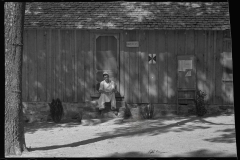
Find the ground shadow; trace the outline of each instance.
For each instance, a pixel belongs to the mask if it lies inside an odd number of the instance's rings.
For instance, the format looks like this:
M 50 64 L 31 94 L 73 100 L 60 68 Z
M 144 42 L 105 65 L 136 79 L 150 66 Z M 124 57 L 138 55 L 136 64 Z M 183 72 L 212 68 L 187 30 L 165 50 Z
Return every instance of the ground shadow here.
M 24 125 L 24 129 L 25 133 L 30 133 L 32 134 L 37 131 L 42 130 L 46 131 L 53 130 L 55 128 L 61 127 L 62 128 L 67 128 L 74 127 L 82 124 L 76 120 L 71 120 L 73 121 L 67 120 L 65 121 L 63 121 L 59 123 L 55 123 L 50 121 L 51 122 L 41 122 L 25 123 Z
M 152 135 L 160 134 L 168 132 L 172 127 L 181 126 L 189 122 L 196 121 L 194 120 L 200 119 L 197 117 L 191 117 L 193 118 L 183 120 L 179 122 L 171 124 L 165 125 L 160 121 L 150 122 L 149 124 L 151 123 L 151 125 L 149 125 L 145 128 L 141 126 L 141 123 L 137 123 L 136 125 L 131 125 L 127 127 L 120 127 L 110 133 L 106 132 L 100 133 L 102 134 L 97 134 L 99 137 L 94 138 L 81 141 L 68 144 L 61 145 L 57 145 L 41 147 L 31 148 L 30 151 L 41 150 L 49 150 L 67 147 L 76 147 L 82 145 L 84 145 L 101 141 L 108 139 L 111 139 L 119 137 L 125 137 L 141 135 L 145 134 Z M 187 131 L 197 129 L 206 129 L 210 127 L 196 126 L 187 130 Z M 186 131 L 186 130 L 187 129 L 183 130 Z
M 30 151 L 41 150 L 49 150 L 67 147 L 76 147 L 81 145 L 85 145 L 105 140 L 120 137 L 126 137 L 146 135 L 152 136 L 162 134 L 170 131 L 173 132 L 194 131 L 192 130 L 201 129 L 199 130 L 211 128 L 212 125 L 224 125 L 226 124 L 219 123 L 213 123 L 206 120 L 202 117 L 195 117 L 197 116 L 189 117 L 183 117 L 177 116 L 179 117 L 173 117 L 163 118 L 152 120 L 143 121 L 139 121 L 132 123 L 129 122 L 129 125 L 123 127 L 119 127 L 115 128 L 112 132 L 102 132 L 95 135 L 100 136 L 94 138 L 81 141 L 68 144 L 47 146 L 41 147 L 31 148 Z M 207 139 L 207 141 L 220 142 L 226 142 L 231 143 L 232 140 L 235 135 L 235 130 L 231 129 L 225 129 L 227 130 L 222 130 L 222 132 L 231 132 L 227 135 L 222 135 L 222 137 L 219 137 L 212 139 Z M 210 125 L 206 126 L 186 124 L 190 122 L 194 122 L 207 123 Z M 49 124 L 46 126 L 42 126 L 46 129 L 50 129 L 53 127 L 58 127 L 62 124 Z M 67 127 L 75 126 L 76 125 L 80 125 L 75 123 L 70 123 L 65 125 Z M 170 122 L 174 119 L 178 119 L 180 121 L 173 123 Z M 167 124 L 163 123 L 168 120 L 170 120 L 171 121 Z M 227 139 L 229 140 L 223 140 L 224 139 L 228 138 Z M 225 125 L 230 125 L 229 123 Z M 207 118 L 207 116 L 204 117 Z M 220 129 L 219 132 L 221 131 Z M 222 139 L 221 141 L 220 138 Z
M 235 129 L 234 129 L 230 128 L 232 129 L 219 130 L 216 132 L 227 132 L 223 134 L 218 137 L 207 139 L 203 139 L 206 141 L 217 143 L 236 143 L 236 136 Z
M 216 152 L 210 151 L 206 149 L 201 149 L 194 151 L 182 154 L 183 155 L 178 154 L 172 156 L 174 157 L 236 157 L 236 154 L 226 154 L 222 152 Z
M 136 152 L 127 152 L 125 153 L 115 153 L 108 155 L 104 156 L 107 157 L 155 157 L 149 153 L 148 155 L 148 153 Z
M 201 149 L 199 150 L 198 150 L 182 154 L 178 154 L 170 156 L 168 157 L 236 157 L 236 154 L 227 154 L 220 152 L 216 152 L 210 151 L 206 149 Z M 116 153 L 118 152 L 108 155 L 105 156 L 107 157 L 157 157 L 162 157 L 160 151 L 157 151 L 157 155 L 150 151 L 148 153 L 136 152 Z

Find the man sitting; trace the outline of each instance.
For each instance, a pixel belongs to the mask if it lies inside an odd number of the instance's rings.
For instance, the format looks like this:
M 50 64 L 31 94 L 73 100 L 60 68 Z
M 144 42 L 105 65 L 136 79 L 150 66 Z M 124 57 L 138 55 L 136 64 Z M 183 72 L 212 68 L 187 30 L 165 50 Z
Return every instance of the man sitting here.
M 107 102 L 111 102 L 111 108 L 112 110 L 116 110 L 116 104 L 115 93 L 117 92 L 116 88 L 116 84 L 114 83 L 115 82 L 109 79 L 109 74 L 106 72 L 104 72 L 103 75 L 104 79 L 100 84 L 99 91 L 101 94 L 98 101 L 98 107 L 102 115 L 102 111 L 105 107 L 105 103 Z M 114 113 L 117 114 L 117 112 Z

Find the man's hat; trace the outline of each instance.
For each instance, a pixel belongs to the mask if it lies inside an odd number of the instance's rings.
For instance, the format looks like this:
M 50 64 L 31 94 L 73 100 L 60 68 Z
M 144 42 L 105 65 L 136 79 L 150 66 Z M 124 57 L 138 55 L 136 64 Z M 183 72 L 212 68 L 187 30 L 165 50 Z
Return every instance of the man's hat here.
M 108 72 L 104 71 L 106 72 L 103 72 L 103 76 L 106 75 L 110 76 L 109 75 Z

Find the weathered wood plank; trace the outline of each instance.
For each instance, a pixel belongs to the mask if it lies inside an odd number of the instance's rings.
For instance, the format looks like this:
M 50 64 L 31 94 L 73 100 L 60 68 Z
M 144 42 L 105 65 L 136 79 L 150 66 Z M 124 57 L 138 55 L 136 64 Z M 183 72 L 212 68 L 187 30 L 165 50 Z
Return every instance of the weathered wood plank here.
M 64 87 L 65 93 L 65 101 L 68 102 L 72 102 L 72 55 L 70 46 L 71 44 L 72 35 L 72 31 L 70 30 L 66 30 L 65 35 L 64 44 L 65 42 L 65 64 L 66 66 L 64 67 L 65 79 L 65 89 Z
M 46 101 L 46 38 L 45 40 L 46 34 L 45 36 L 46 30 L 37 30 L 37 57 L 38 71 L 37 76 L 38 74 L 37 83 L 38 101 Z
M 59 36 L 58 32 L 60 31 L 57 30 L 52 30 L 51 33 L 51 53 L 52 57 L 51 62 L 53 67 L 52 68 L 51 72 L 52 78 L 51 76 L 52 93 L 52 98 L 54 98 L 54 99 L 58 97 L 58 86 L 59 74 L 58 70 L 59 68 L 59 64 L 56 62 L 58 62 L 59 52 Z
M 147 103 L 149 102 L 148 97 L 148 52 L 147 48 L 148 38 L 148 31 L 142 31 L 141 29 L 139 36 L 140 34 L 139 43 L 139 47 L 140 53 L 139 51 L 140 56 L 139 63 L 140 64 L 139 68 L 140 72 L 139 71 L 140 77 L 140 85 L 141 99 L 141 103 Z
M 90 75 L 91 62 L 90 43 L 89 44 L 90 40 L 90 36 L 88 31 L 83 31 L 82 38 L 82 49 L 83 53 L 85 56 L 85 76 L 84 74 L 85 82 L 85 101 L 88 101 L 92 99 L 90 99 L 91 91 L 91 87 L 92 89 Z
M 167 54 L 165 46 L 165 31 L 161 30 L 160 30 L 156 32 L 156 49 L 158 70 L 158 103 L 166 103 L 167 101 L 167 94 L 166 92 L 167 88 L 167 84 L 164 83 L 164 80 L 167 74 L 165 71 L 165 64 L 167 60 Z
M 125 87 L 125 66 L 124 51 L 125 43 L 124 39 L 125 35 L 124 37 L 124 32 L 121 32 L 120 35 L 120 68 L 119 66 L 120 70 L 120 84 L 119 91 L 121 96 L 125 96 L 124 91 L 125 89 L 124 85 Z
M 157 64 L 160 62 L 156 62 L 155 64 L 149 64 L 149 99 L 150 103 L 158 103 L 158 76 L 157 72 L 158 66 Z M 156 42 L 156 31 L 149 31 L 148 38 L 148 54 L 156 54 L 156 46 L 155 48 Z
M 196 57 L 197 61 L 196 65 L 197 75 L 197 89 L 204 91 L 205 91 L 206 73 L 205 75 L 204 68 L 204 59 L 205 53 L 204 55 L 205 48 L 204 50 L 205 46 L 205 35 L 204 31 L 196 31 L 197 40 L 196 53 Z
M 37 34 L 36 30 L 28 30 L 28 50 L 29 66 L 29 70 L 27 76 L 28 74 L 29 80 L 29 88 L 28 92 L 29 98 L 27 99 L 31 102 L 32 101 L 37 101 L 37 50 L 36 46 L 37 40 Z
M 215 70 L 216 75 L 214 76 L 216 76 L 215 81 L 216 86 L 215 89 L 215 104 L 217 104 L 221 105 L 223 102 L 223 85 L 222 80 L 223 72 L 223 68 L 221 62 L 222 58 L 221 54 L 222 56 L 222 51 L 223 51 L 222 47 L 223 43 L 222 44 L 223 39 L 223 35 L 222 31 L 217 31 L 216 52 L 216 61 L 215 66 L 216 72 Z
M 223 98 L 223 104 L 226 105 L 232 105 L 234 101 L 233 92 L 233 81 L 224 81 L 223 83 L 223 87 L 224 87 L 223 91 L 224 97 L 223 95 L 224 100 Z M 231 40 L 226 40 L 226 38 L 223 42 L 223 49 L 224 57 L 225 61 L 227 59 L 232 59 L 232 57 Z M 223 67 L 223 73 L 227 75 L 232 72 L 230 72 L 230 71 L 232 67 L 232 64 L 229 64 L 227 66 L 225 62 L 224 65 L 226 67 Z M 224 31 L 223 34 L 224 32 L 224 37 L 230 37 L 229 32 L 230 31 Z M 231 67 L 229 66 L 231 65 Z
M 60 64 L 62 64 L 58 67 L 60 67 L 60 74 L 61 72 L 60 81 L 60 85 L 61 83 L 60 90 L 60 99 L 64 102 L 66 102 L 65 91 L 66 86 L 65 83 L 66 82 L 65 79 L 65 70 L 66 66 L 65 59 L 66 61 L 65 52 L 66 46 L 65 41 L 66 37 L 65 32 L 66 34 L 66 30 L 60 30 L 60 56 L 61 54 L 60 60 Z
M 206 53 L 207 65 L 205 66 L 206 68 L 207 86 L 208 90 L 207 94 L 206 99 L 209 104 L 212 104 L 213 102 L 213 98 L 214 82 L 214 55 L 213 46 L 214 38 L 213 31 L 209 31 L 208 38 L 207 52 Z
M 28 70 L 28 56 L 27 49 L 28 45 L 28 41 L 27 37 L 28 38 L 27 32 L 25 29 L 23 36 L 23 55 L 22 70 L 22 101 L 26 102 L 27 100 L 28 102 L 28 78 L 27 74 Z
M 130 103 L 136 103 L 137 98 L 137 94 L 139 94 L 135 91 L 137 91 L 137 74 L 136 67 L 137 69 L 136 63 L 137 65 L 136 56 L 136 48 L 133 48 L 129 47 L 129 75 L 130 77 L 129 81 L 130 87 L 129 85 L 130 90 L 129 91 L 129 95 Z M 136 31 L 134 30 L 132 30 L 128 32 L 129 36 L 129 41 L 136 41 Z
M 46 76 L 47 74 L 46 81 L 46 99 L 49 103 L 51 101 L 52 97 L 52 92 L 51 94 L 52 89 L 50 88 L 52 88 L 51 79 L 52 75 L 51 74 L 52 67 L 53 67 L 51 62 L 52 56 L 52 54 L 50 50 L 51 48 L 51 30 L 49 29 L 47 30 L 46 31 L 46 65 L 47 63 L 46 70 Z
M 167 34 L 168 38 L 167 40 L 168 56 L 168 60 L 167 77 L 167 83 L 168 81 L 167 89 L 167 93 L 168 103 L 176 103 L 177 93 L 177 70 L 176 72 L 177 64 L 177 60 L 175 51 L 176 43 L 175 45 L 176 41 L 175 42 L 176 37 L 175 34 L 177 34 L 173 31 L 168 31 Z
M 179 30 L 177 34 L 179 36 L 175 37 L 178 39 L 178 43 L 177 48 L 178 46 L 177 52 L 178 50 L 177 54 L 179 55 L 183 55 L 187 53 L 185 53 L 186 45 L 186 34 L 185 33 L 186 31 Z
M 83 36 L 83 32 L 85 31 L 77 30 L 76 31 L 76 47 L 77 63 L 77 98 L 78 102 L 84 102 L 85 98 L 85 80 L 84 76 L 85 74 L 84 72 L 85 54 L 82 50 L 82 42 L 84 37 Z
M 126 42 L 129 41 L 129 31 L 126 31 L 122 34 L 124 34 L 124 44 L 125 42 L 124 49 L 124 59 L 125 63 L 124 66 L 125 70 L 124 68 L 125 74 L 125 80 L 124 93 L 125 97 L 124 98 L 125 102 L 129 103 L 131 102 L 130 95 L 130 83 L 129 85 L 130 81 L 130 76 L 129 61 L 129 50 L 127 46 L 126 48 Z
M 63 63 L 62 61 L 63 57 L 62 51 L 63 45 L 62 47 L 62 42 L 61 42 L 64 37 L 62 34 L 62 31 L 60 30 L 58 30 L 58 42 L 59 40 L 58 45 L 59 43 L 58 47 L 59 47 L 57 55 L 57 74 L 58 72 L 57 76 L 58 75 L 56 79 L 57 83 L 57 88 L 56 86 L 57 94 L 57 98 L 58 98 L 63 101 L 63 90 L 62 92 L 63 86 L 63 77 L 64 75 L 62 71 L 62 67 Z
M 140 71 L 141 73 L 140 68 L 140 51 L 139 47 L 137 47 L 136 52 L 136 62 L 137 60 L 136 64 L 137 80 L 136 91 L 137 101 L 136 99 L 137 103 L 140 103 L 141 99 L 140 84 Z M 136 39 L 139 43 L 140 39 L 140 34 L 139 30 L 137 30 L 136 35 Z
M 70 30 L 69 34 L 70 33 L 69 37 L 70 39 L 70 51 L 69 49 L 70 63 L 71 77 L 70 76 L 69 78 L 71 78 L 71 80 L 69 83 L 70 83 L 70 95 L 69 102 L 74 102 L 74 97 L 75 97 L 74 93 L 76 92 L 74 92 L 75 80 L 74 82 L 75 78 L 75 72 L 74 68 L 75 62 L 75 41 L 74 30 Z M 67 80 L 68 78 L 67 76 Z
M 89 38 L 88 37 L 88 42 L 87 49 L 89 53 L 87 54 L 89 54 L 90 68 L 90 86 L 89 90 L 90 88 L 89 98 L 91 101 L 90 95 L 94 93 L 94 87 L 95 81 L 96 83 L 94 76 L 95 78 L 94 74 L 95 76 L 94 70 L 95 72 L 94 59 L 94 52 L 93 54 L 94 50 L 93 51 L 94 47 L 94 36 L 92 34 L 91 35 L 89 31 L 87 31 L 88 36 Z
M 186 54 L 189 55 L 194 55 L 194 31 L 192 30 L 188 31 L 186 33 Z
M 72 51 L 72 61 L 73 65 L 72 63 L 73 73 L 73 83 L 72 87 L 73 95 L 73 101 L 76 102 L 77 102 L 77 57 L 76 52 L 77 54 L 76 49 L 76 30 L 73 30 L 72 39 L 71 47 Z

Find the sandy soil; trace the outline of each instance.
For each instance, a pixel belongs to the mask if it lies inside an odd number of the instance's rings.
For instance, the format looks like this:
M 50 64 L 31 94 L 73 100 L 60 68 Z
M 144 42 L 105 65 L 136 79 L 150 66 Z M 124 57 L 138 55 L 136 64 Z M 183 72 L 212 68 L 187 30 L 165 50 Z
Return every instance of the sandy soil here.
M 125 121 L 119 118 L 108 120 L 93 120 L 91 121 L 83 120 L 82 124 L 75 122 L 63 122 L 59 124 L 55 124 L 51 122 L 27 124 L 25 128 L 25 135 L 27 147 L 30 148 L 30 152 L 26 152 L 21 155 L 21 157 L 236 157 L 235 120 L 233 114 L 228 115 L 222 115 L 200 118 L 195 116 L 185 117 L 166 117 L 152 120 L 138 121 L 133 121 L 129 120 Z

